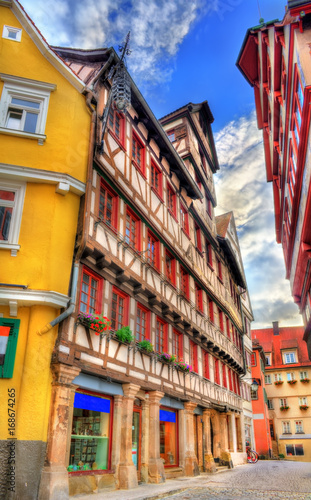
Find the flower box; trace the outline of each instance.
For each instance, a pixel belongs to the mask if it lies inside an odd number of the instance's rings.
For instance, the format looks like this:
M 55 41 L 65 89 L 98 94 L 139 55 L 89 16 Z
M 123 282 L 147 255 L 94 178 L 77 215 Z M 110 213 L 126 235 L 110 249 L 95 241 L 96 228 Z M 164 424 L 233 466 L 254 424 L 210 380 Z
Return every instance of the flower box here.
M 283 381 L 279 380 L 280 381 L 276 381 L 275 380 L 274 385 L 278 386 L 283 384 Z
M 87 328 L 92 329 L 96 335 L 104 335 L 104 332 L 110 329 L 110 322 L 108 318 L 98 313 L 86 313 L 80 312 L 77 317 L 77 323 L 81 324 Z
M 192 370 L 192 366 L 186 363 L 181 360 L 177 361 L 179 362 L 175 362 L 175 367 L 179 370 L 184 372 L 185 373 L 190 373 Z
M 306 410 L 310 407 L 307 405 L 301 405 L 298 407 L 302 410 Z
M 310 379 L 306 378 L 302 379 L 299 380 L 303 383 L 309 383 L 310 381 Z
M 177 359 L 175 355 L 171 355 L 167 353 L 161 353 L 159 356 L 160 361 L 168 364 L 172 364 L 178 361 L 175 360 Z
M 281 406 L 280 409 L 281 411 L 285 411 L 289 409 L 289 406 Z
M 297 380 L 291 380 L 287 381 L 288 384 L 292 385 L 296 384 Z
M 145 339 L 137 343 L 137 346 L 138 348 L 141 352 L 149 354 L 153 352 L 154 349 L 153 346 L 149 340 Z

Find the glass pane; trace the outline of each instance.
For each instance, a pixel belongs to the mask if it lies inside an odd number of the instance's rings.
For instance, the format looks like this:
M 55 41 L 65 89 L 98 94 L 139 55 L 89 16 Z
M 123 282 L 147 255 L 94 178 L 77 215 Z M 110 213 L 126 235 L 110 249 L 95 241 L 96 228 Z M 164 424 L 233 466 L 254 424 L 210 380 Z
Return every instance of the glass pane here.
M 24 107 L 28 107 L 36 109 L 40 109 L 40 103 L 32 101 L 25 100 L 16 98 L 12 98 L 12 104 L 15 104 Z
M 137 412 L 133 412 L 133 416 L 132 435 L 132 459 L 136 469 L 138 469 L 139 463 L 139 452 L 140 454 L 139 445 L 139 432 L 140 434 L 139 426 L 140 414 Z
M 164 466 L 178 465 L 177 452 L 177 442 L 176 411 L 164 410 L 160 409 L 160 455 L 164 462 Z
M 295 447 L 295 451 L 297 456 L 301 456 L 304 455 L 303 446 L 304 445 L 296 444 Z
M 9 233 L 11 220 L 12 216 L 12 210 L 14 209 L 7 207 L 0 207 L 1 210 L 0 215 L 0 240 L 4 240 L 7 241 L 9 237 Z
M 24 130 L 25 132 L 34 133 L 36 132 L 36 130 L 38 115 L 34 113 L 27 112 L 25 121 Z
M 20 130 L 21 128 L 21 126 L 22 112 L 17 112 L 9 111 L 9 113 L 6 126 L 7 128 L 15 130 Z
M 1 190 L 0 191 L 0 200 L 14 201 L 15 197 L 15 193 L 11 191 Z

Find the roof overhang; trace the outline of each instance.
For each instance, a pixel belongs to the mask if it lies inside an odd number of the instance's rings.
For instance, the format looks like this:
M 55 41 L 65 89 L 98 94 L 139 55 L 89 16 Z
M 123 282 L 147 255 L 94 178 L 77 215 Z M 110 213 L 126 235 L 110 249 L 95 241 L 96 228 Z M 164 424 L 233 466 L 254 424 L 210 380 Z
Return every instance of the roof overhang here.
M 223 250 L 226 256 L 230 266 L 235 276 L 237 285 L 244 289 L 247 289 L 245 280 L 235 256 L 230 243 L 228 239 L 217 235 L 217 238 L 221 247 Z

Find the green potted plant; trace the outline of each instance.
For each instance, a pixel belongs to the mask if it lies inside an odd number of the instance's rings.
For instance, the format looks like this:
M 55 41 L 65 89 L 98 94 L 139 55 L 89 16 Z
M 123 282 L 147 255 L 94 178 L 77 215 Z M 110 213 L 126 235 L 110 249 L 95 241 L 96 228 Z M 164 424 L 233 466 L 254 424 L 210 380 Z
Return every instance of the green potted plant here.
M 291 385 L 292 385 L 296 384 L 297 380 L 288 380 L 287 383 Z
M 138 345 L 139 349 L 148 353 L 154 352 L 153 351 L 154 349 L 152 344 L 151 344 L 150 340 L 146 339 L 139 342 L 138 341 L 137 347 Z
M 166 353 L 162 352 L 159 356 L 160 360 L 170 364 L 175 362 L 177 358 L 175 357 L 177 356 Z
M 84 325 L 84 326 L 93 330 L 96 335 L 103 335 L 105 331 L 109 330 L 111 323 L 108 318 L 99 313 L 89 313 L 79 312 L 77 318 L 77 322 Z
M 117 338 L 120 342 L 129 343 L 131 343 L 134 339 L 131 329 L 130 330 L 129 326 L 125 326 L 115 332 L 115 334 Z
M 299 380 L 303 383 L 309 383 L 310 379 L 306 378 L 304 378 Z
M 180 370 L 184 372 L 188 373 L 192 371 L 192 366 L 186 363 L 181 359 L 179 361 L 175 363 L 175 366 Z
M 287 406 L 281 406 L 280 409 L 281 411 L 285 411 L 289 409 L 289 406 L 285 405 Z
M 277 386 L 284 384 L 283 383 L 283 381 L 279 380 L 278 380 L 273 383 Z
M 298 407 L 302 410 L 306 410 L 310 407 L 307 405 L 301 405 Z

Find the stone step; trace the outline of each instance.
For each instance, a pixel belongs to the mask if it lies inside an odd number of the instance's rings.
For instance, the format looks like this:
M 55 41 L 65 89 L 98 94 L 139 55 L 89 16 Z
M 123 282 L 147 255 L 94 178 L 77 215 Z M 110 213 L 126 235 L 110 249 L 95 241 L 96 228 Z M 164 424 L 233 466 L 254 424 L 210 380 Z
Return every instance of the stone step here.
M 224 472 L 229 470 L 231 469 L 227 466 L 217 466 L 216 469 L 216 473 L 219 473 Z
M 171 468 L 165 469 L 165 475 L 166 479 L 173 479 L 177 477 L 183 476 L 183 469 L 179 467 L 175 467 L 177 468 Z

